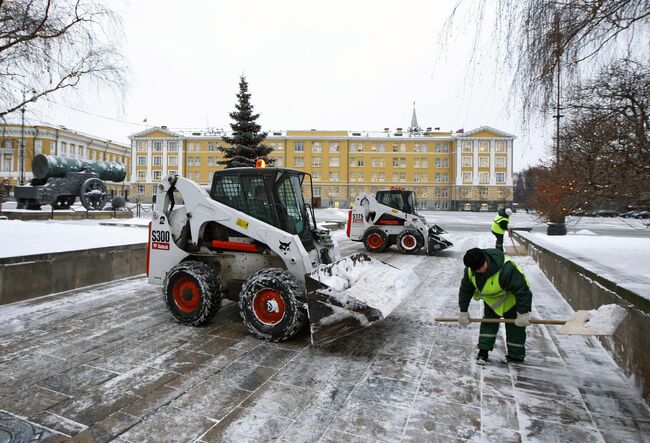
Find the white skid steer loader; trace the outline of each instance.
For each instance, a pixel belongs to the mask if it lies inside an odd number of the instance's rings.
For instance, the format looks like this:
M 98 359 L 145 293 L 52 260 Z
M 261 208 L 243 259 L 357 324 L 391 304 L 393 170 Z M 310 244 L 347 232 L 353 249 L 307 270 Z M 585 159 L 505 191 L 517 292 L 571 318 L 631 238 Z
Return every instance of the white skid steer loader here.
M 197 326 L 209 322 L 219 310 L 224 297 L 238 302 L 241 317 L 252 334 L 263 340 L 280 341 L 293 337 L 309 320 L 313 345 L 323 345 L 386 317 L 417 286 L 417 278 L 412 271 L 403 271 L 362 254 L 357 254 L 341 260 L 337 245 L 328 231 L 317 227 L 312 206 L 304 202 L 302 190 L 305 172 L 281 168 L 231 168 L 215 173 L 209 194 L 192 181 L 175 175 L 164 178 L 157 186 L 155 204 L 151 222 L 147 264 L 149 282 L 161 285 L 165 304 L 172 316 L 180 322 Z
M 396 244 L 399 251 L 405 254 L 414 254 L 426 246 L 425 251 L 429 256 L 450 247 L 452 243 L 440 235 L 446 232 L 438 225 L 429 225 L 424 217 L 417 214 L 415 198 L 413 191 L 394 189 L 378 191 L 375 196 L 371 194 L 363 194 L 357 197 L 355 204 L 349 212 L 346 235 L 353 241 L 362 241 L 369 252 L 382 252 L 392 244 Z

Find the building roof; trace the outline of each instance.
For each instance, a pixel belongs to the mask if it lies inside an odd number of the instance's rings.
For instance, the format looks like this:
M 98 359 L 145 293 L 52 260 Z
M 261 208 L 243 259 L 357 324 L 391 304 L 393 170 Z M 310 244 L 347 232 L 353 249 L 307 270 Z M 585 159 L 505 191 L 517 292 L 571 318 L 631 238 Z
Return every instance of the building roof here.
M 496 129 L 492 127 L 484 125 L 478 128 L 462 133 L 457 133 L 453 135 L 456 138 L 471 137 L 481 132 L 491 132 L 498 136 L 515 139 L 517 136 Z

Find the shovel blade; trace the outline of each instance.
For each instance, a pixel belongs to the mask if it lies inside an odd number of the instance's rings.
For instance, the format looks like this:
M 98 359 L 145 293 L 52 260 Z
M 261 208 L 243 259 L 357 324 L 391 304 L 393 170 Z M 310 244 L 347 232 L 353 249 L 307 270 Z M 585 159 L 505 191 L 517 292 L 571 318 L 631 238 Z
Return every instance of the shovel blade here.
M 427 255 L 432 255 L 443 250 L 453 246 L 453 245 L 450 241 L 446 239 L 440 234 L 445 231 L 440 228 L 436 225 L 430 228 L 427 241 L 427 247 L 426 251 Z M 435 227 L 440 229 L 440 231 L 433 228 Z
M 361 253 L 347 257 L 332 264 L 320 267 L 305 277 L 307 293 L 307 302 L 312 344 L 322 346 L 349 334 L 386 318 L 415 288 L 419 281 L 412 270 L 403 271 Z
M 605 305 L 596 310 L 589 311 L 583 310 L 579 310 L 561 326 L 559 333 L 567 335 L 604 336 L 609 336 L 613 335 L 620 324 L 626 316 L 625 310 L 621 307 L 616 305 Z M 607 319 L 603 323 L 603 317 Z

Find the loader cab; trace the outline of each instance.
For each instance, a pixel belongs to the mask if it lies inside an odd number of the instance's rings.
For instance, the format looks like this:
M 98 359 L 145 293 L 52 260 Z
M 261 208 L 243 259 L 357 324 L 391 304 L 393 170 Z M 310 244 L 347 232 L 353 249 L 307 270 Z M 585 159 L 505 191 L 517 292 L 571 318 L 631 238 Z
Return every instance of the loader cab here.
M 310 228 L 309 214 L 302 195 L 302 185 L 306 174 L 302 171 L 280 168 L 231 168 L 215 172 L 210 191 L 211 198 L 217 201 L 291 234 L 297 234 L 307 250 L 313 249 L 313 239 Z
M 376 192 L 376 201 L 379 203 L 409 214 L 417 214 L 415 196 L 413 191 L 399 190 L 386 190 Z

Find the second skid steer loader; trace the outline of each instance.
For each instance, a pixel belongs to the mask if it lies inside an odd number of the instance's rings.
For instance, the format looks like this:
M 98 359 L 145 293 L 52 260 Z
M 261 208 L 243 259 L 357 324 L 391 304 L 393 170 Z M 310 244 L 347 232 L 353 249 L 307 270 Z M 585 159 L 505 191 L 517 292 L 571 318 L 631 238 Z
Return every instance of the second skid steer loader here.
M 348 213 L 347 234 L 352 241 L 362 241 L 369 252 L 381 252 L 391 245 L 396 244 L 399 251 L 405 254 L 414 254 L 424 248 L 425 252 L 430 255 L 450 247 L 452 243 L 440 235 L 446 232 L 438 225 L 429 225 L 424 217 L 419 215 L 416 210 L 415 197 L 413 191 L 395 189 L 378 191 L 376 195 L 364 194 L 358 196 L 353 207 Z
M 411 271 L 403 271 L 361 254 L 341 259 L 338 248 L 329 231 L 317 228 L 313 208 L 303 200 L 302 189 L 306 173 L 282 168 L 232 168 L 215 172 L 209 194 L 192 181 L 175 175 L 164 178 L 157 186 L 155 203 L 150 229 L 147 268 L 150 283 L 162 285 L 163 299 L 171 315 L 183 324 L 200 325 L 209 322 L 218 311 L 224 297 L 238 302 L 241 317 L 251 333 L 264 340 L 279 341 L 293 337 L 308 320 L 313 344 L 325 344 L 351 332 L 385 318 L 417 284 L 417 276 Z

